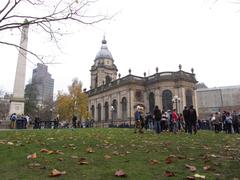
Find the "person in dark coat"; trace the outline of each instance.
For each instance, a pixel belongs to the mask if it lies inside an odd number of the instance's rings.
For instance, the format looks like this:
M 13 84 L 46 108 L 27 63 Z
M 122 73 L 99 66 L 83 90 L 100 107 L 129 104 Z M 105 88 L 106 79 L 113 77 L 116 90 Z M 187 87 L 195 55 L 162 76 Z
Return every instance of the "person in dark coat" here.
M 232 119 L 233 125 L 234 133 L 238 133 L 239 134 L 240 133 L 239 128 L 239 114 L 238 116 L 235 110 L 234 110 L 232 114 Z
M 185 124 L 185 128 L 184 126 L 185 130 L 185 133 L 187 133 L 189 129 L 189 108 L 188 110 L 187 106 L 185 106 L 183 112 L 183 116 Z
M 195 135 L 197 132 L 197 126 L 196 128 L 197 122 L 197 115 L 196 111 L 193 107 L 193 106 L 192 104 L 189 108 L 189 119 L 188 117 L 189 123 L 189 131 L 187 131 L 191 134 L 192 134 L 192 130 L 193 130 Z
M 75 128 L 77 127 L 77 118 L 74 114 L 72 120 L 72 127 Z
M 161 131 L 161 124 L 160 124 L 162 116 L 161 110 L 157 107 L 159 106 L 155 106 L 154 111 L 153 115 L 154 113 L 154 119 L 155 123 L 153 124 L 155 124 L 156 132 L 158 135 Z

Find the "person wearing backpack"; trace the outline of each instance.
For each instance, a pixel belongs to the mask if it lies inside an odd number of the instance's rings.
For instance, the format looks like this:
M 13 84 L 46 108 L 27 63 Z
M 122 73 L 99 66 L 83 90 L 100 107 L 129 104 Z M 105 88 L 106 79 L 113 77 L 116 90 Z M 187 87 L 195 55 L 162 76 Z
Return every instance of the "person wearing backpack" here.
M 15 129 L 15 125 L 17 118 L 17 117 L 16 113 L 13 113 L 10 117 L 10 122 L 11 120 L 10 127 L 11 129 Z

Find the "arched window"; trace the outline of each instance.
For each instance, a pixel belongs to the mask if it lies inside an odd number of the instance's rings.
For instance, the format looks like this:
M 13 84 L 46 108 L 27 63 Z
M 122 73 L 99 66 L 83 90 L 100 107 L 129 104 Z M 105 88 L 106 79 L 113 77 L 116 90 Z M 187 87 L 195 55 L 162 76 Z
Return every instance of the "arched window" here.
M 115 121 L 117 120 L 117 111 L 118 111 L 117 107 L 118 109 L 117 104 L 117 100 L 113 100 L 112 105 L 111 114 L 112 112 L 112 120 Z
M 105 111 L 105 120 L 106 122 L 109 121 L 109 103 L 107 102 L 106 101 L 104 106 L 105 110 L 104 113 Z
M 98 86 L 98 76 L 96 74 L 95 81 L 95 88 L 99 87 Z
M 153 113 L 155 105 L 155 96 L 153 92 L 150 92 L 149 97 L 149 109 L 150 113 Z
M 186 106 L 190 107 L 188 106 L 193 105 L 192 92 L 191 90 L 186 90 L 185 95 L 186 93 Z
M 95 108 L 93 104 L 91 107 L 91 115 L 94 120 L 95 116 L 94 118 L 95 115 L 95 109 L 93 108 Z
M 127 101 L 126 97 L 123 97 L 122 100 L 122 120 L 125 121 L 127 120 Z
M 169 90 L 164 90 L 162 94 L 162 103 L 163 107 L 162 107 L 164 111 L 171 110 L 173 109 L 172 98 L 172 92 Z
M 101 120 L 101 104 L 99 103 L 97 107 L 98 112 L 98 116 L 97 119 L 99 123 Z
M 108 74 L 105 78 L 106 85 L 107 84 L 109 84 L 112 80 L 112 79 Z

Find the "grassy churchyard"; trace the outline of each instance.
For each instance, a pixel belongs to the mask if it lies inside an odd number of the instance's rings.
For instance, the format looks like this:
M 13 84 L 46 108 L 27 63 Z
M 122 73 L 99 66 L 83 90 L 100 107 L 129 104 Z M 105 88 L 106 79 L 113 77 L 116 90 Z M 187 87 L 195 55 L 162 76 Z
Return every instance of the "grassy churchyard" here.
M 235 134 L 229 135 L 222 133 L 217 134 L 209 131 L 200 131 L 195 135 L 189 135 L 184 133 L 176 134 L 162 133 L 158 135 L 149 131 L 142 134 L 138 133 L 134 134 L 132 129 L 106 129 L 88 128 L 84 129 L 20 130 L 6 131 L 0 131 L 0 171 L 1 179 L 52 179 L 105 179 L 117 179 L 121 178 L 138 180 L 143 179 L 216 179 L 236 180 L 240 178 L 240 136 Z

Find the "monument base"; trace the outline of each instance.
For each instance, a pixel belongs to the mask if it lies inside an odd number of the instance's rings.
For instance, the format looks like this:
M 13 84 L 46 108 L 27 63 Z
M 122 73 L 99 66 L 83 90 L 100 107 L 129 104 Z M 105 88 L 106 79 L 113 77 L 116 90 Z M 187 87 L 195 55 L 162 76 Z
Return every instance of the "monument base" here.
M 10 109 L 9 113 L 10 115 L 14 113 L 18 114 L 16 115 L 20 115 L 24 114 L 24 98 L 12 98 L 10 104 Z

